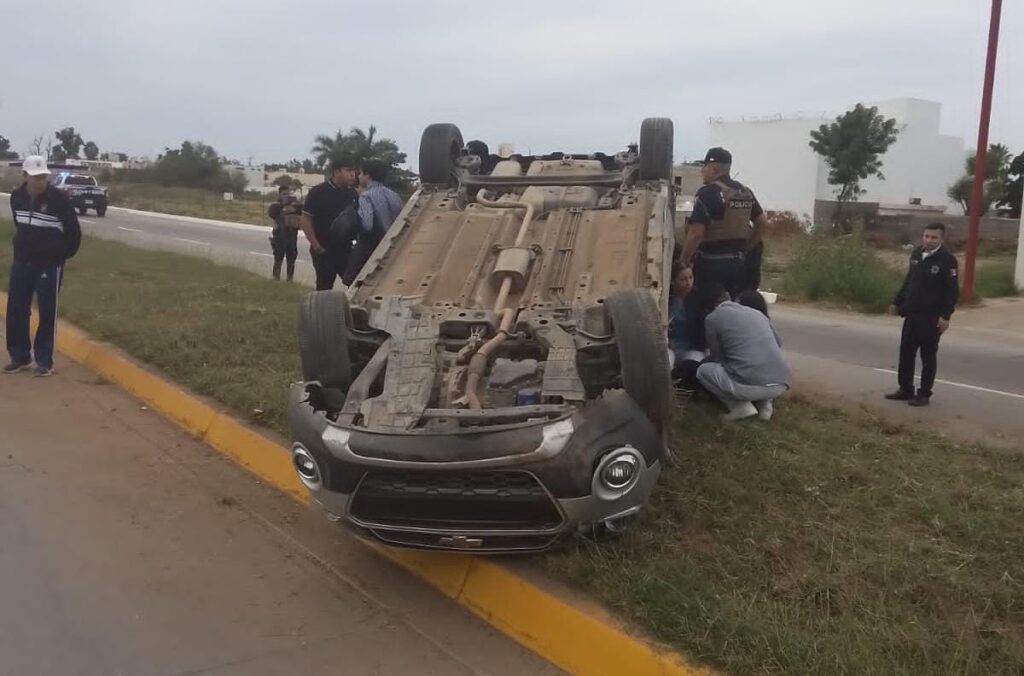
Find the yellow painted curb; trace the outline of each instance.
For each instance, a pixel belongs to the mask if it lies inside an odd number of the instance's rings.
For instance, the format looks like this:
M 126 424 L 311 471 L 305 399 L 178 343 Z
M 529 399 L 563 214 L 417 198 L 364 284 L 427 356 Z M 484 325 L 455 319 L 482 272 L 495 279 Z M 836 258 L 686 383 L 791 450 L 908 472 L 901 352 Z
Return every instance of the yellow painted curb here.
M 589 614 L 543 590 L 501 566 L 483 558 L 466 555 L 391 548 L 361 540 L 383 556 L 404 567 L 493 626 L 562 669 L 575 674 L 628 674 L 632 676 L 704 676 L 715 672 L 691 664 L 672 651 L 658 649 L 620 629 L 605 618 Z M 300 502 L 308 502 L 308 494 L 294 472 L 287 450 L 182 388 L 155 375 L 107 345 L 89 338 L 85 333 L 61 319 L 57 333 L 57 348 L 64 354 L 81 363 L 130 392 L 199 438 Z M 6 294 L 0 293 L 0 317 L 6 313 Z

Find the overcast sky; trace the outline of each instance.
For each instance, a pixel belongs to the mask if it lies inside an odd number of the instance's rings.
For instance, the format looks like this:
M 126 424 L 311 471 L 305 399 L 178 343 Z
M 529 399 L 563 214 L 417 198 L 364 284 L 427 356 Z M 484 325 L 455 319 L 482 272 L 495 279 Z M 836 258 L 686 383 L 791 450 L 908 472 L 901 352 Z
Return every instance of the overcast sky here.
M 381 135 L 396 139 L 414 165 L 421 128 L 432 122 L 456 122 L 466 138 L 515 142 L 518 150 L 614 151 L 637 137 L 640 121 L 647 116 L 670 116 L 676 123 L 676 159 L 693 159 L 704 151 L 707 118 L 841 111 L 856 102 L 911 96 L 943 103 L 943 132 L 963 136 L 969 149 L 975 144 L 989 11 L 989 0 L 771 0 L 622 2 L 553 0 L 498 3 L 445 0 L 374 2 L 251 0 L 175 0 L 159 3 L 124 0 L 18 2 L 0 0 L 0 15 L 13 19 L 2 32 L 8 60 L 0 78 L 0 132 L 23 154 L 34 137 L 70 124 L 104 150 L 153 155 L 186 139 L 201 139 L 232 158 L 262 162 L 307 157 L 314 134 L 375 123 Z M 1024 153 L 1024 2 L 1006 2 L 1004 9 L 991 138 Z

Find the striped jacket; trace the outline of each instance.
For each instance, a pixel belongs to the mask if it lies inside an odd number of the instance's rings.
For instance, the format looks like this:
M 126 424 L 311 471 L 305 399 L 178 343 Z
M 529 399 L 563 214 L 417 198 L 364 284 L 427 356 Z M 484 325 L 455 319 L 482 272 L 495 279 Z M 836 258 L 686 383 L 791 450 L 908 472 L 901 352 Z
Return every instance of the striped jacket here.
M 76 254 L 80 244 L 82 231 L 73 206 L 65 194 L 50 184 L 40 198 L 32 198 L 28 192 L 26 186 L 22 185 L 11 193 L 10 204 L 16 227 L 13 246 L 15 261 L 41 265 L 59 265 Z

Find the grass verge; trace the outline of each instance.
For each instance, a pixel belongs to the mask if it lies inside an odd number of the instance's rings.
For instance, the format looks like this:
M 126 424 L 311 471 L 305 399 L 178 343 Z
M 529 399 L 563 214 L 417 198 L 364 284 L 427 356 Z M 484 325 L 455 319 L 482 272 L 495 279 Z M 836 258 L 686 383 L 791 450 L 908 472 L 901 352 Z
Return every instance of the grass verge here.
M 307 289 L 265 279 L 235 268 L 217 266 L 208 261 L 175 254 L 134 249 L 119 243 L 85 236 L 80 252 L 67 266 L 60 304 L 60 315 L 96 337 L 112 343 L 198 393 L 216 399 L 244 419 L 260 423 L 280 433 L 286 432 L 283 408 L 288 383 L 296 380 L 300 371 L 295 327 L 298 300 Z M 0 282 L 6 290 L 11 253 L 11 223 L 0 220 Z
M 1024 650 L 1024 455 L 958 444 L 931 434 L 895 427 L 861 413 L 837 411 L 792 395 L 782 400 L 772 424 L 721 425 L 714 409 L 690 404 L 675 417 L 679 464 L 666 468 L 647 512 L 624 538 L 597 544 L 581 538 L 542 559 L 545 566 L 683 652 L 738 674 L 1019 674 Z M 277 432 L 286 431 L 282 411 L 286 385 L 299 373 L 294 327 L 296 304 L 304 290 L 197 259 L 132 249 L 116 243 L 86 237 L 81 254 L 69 264 L 61 314 L 95 336 L 111 342 L 180 383 Z M 0 270 L 9 266 L 11 225 L 0 221 Z
M 250 193 L 236 194 L 234 200 L 225 201 L 222 194 L 200 189 L 180 187 L 171 187 L 139 183 L 114 183 L 107 186 L 110 203 L 114 206 L 178 215 L 251 224 L 272 225 L 266 214 L 266 210 L 275 197 Z
M 975 293 L 982 298 L 993 298 L 1015 296 L 1020 293 L 1016 287 L 1014 280 L 1014 262 L 1013 259 L 979 263 L 975 275 Z
M 1024 654 L 1024 456 L 955 443 L 928 433 L 910 431 L 863 414 L 836 411 L 792 395 L 783 399 L 771 424 L 721 424 L 715 411 L 699 404 L 675 418 L 679 464 L 665 469 L 653 499 L 637 526 L 618 541 L 598 544 L 582 539 L 546 558 L 547 569 L 566 578 L 686 654 L 739 674 L 1020 674 Z
M 781 289 L 786 295 L 807 301 L 827 301 L 863 312 L 880 313 L 885 311 L 902 282 L 902 275 L 887 266 L 861 237 L 857 234 L 838 238 L 819 236 L 805 237 L 781 278 Z

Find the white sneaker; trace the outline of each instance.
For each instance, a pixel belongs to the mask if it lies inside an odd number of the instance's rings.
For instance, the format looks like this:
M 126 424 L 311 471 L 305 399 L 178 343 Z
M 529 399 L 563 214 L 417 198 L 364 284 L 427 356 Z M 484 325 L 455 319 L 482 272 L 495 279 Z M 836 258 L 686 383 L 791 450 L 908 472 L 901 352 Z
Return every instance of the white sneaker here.
M 772 417 L 774 408 L 773 407 L 773 400 L 764 400 L 755 404 L 759 418 L 764 421 L 769 421 Z
M 730 410 L 728 413 L 724 414 L 723 419 L 727 421 L 735 421 L 747 418 L 758 414 L 758 409 L 750 402 L 743 402 L 743 403 Z

